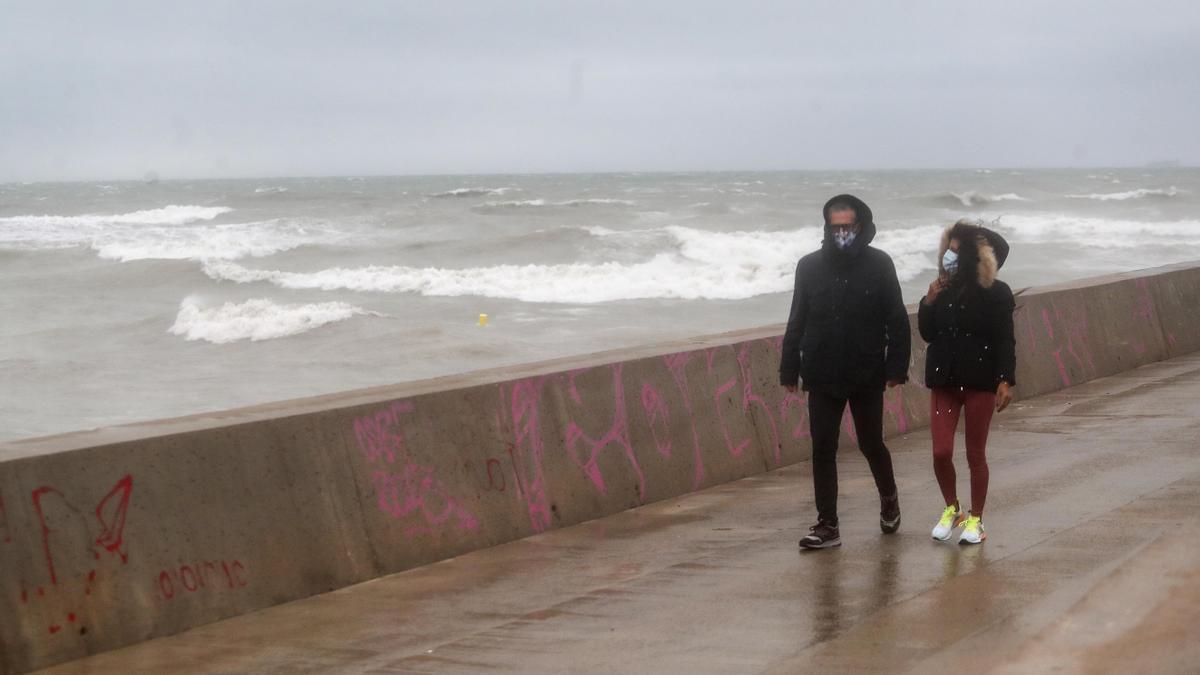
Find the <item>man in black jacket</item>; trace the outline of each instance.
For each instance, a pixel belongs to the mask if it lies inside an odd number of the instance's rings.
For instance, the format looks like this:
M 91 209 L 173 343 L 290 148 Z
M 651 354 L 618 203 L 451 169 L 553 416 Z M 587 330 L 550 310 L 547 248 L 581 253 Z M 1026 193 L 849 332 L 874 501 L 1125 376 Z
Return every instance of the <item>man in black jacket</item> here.
M 824 237 L 821 249 L 801 258 L 796 269 L 794 293 L 783 343 L 780 373 L 781 384 L 793 393 L 801 380 L 807 393 L 815 498 L 819 521 L 800 542 L 801 548 L 823 548 L 840 545 L 837 512 L 837 475 L 836 454 L 843 411 L 849 403 L 860 449 L 866 457 L 881 497 L 881 530 L 890 534 L 899 529 L 900 513 L 890 454 L 882 439 L 884 389 L 906 382 L 910 356 L 910 326 L 893 261 L 886 253 L 869 245 L 877 232 L 871 210 L 863 201 L 851 195 L 838 195 L 824 205 Z

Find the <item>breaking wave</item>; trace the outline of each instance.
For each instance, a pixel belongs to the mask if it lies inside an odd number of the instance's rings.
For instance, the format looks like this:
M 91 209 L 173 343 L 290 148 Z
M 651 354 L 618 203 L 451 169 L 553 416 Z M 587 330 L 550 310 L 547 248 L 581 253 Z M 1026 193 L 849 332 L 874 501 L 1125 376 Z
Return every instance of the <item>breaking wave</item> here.
M 212 279 L 242 283 L 266 282 L 285 289 L 351 290 L 364 292 L 413 293 L 428 296 L 479 296 L 542 303 L 595 303 L 654 298 L 735 300 L 791 290 L 796 259 L 820 246 L 821 228 L 780 231 L 715 232 L 672 225 L 662 229 L 620 232 L 603 228 L 587 228 L 593 236 L 665 237 L 671 245 L 640 262 L 620 262 L 512 265 L 458 268 L 396 266 L 336 267 L 309 272 L 249 268 L 231 261 L 205 261 L 204 270 Z M 933 255 L 940 232 L 938 225 L 879 233 L 875 243 L 891 253 L 901 279 L 910 279 L 926 270 L 934 269 Z
M 181 336 L 190 341 L 201 340 L 217 344 L 224 344 L 242 340 L 259 341 L 280 338 L 300 334 L 328 324 L 343 321 L 359 315 L 370 315 L 374 313 L 346 303 L 332 302 L 305 304 L 279 304 L 267 299 L 253 299 L 240 303 L 227 302 L 219 306 L 206 308 L 193 297 L 182 300 L 174 324 L 167 330 L 172 334 Z
M 971 190 L 960 192 L 952 192 L 942 195 L 938 200 L 967 207 L 978 206 L 1006 201 L 1027 202 L 1032 201 L 1015 193 L 989 194 Z
M 1134 199 L 1155 198 L 1167 198 L 1177 196 L 1180 192 L 1175 186 L 1163 189 L 1151 189 L 1145 188 L 1128 191 L 1111 193 L 1073 194 L 1067 195 L 1068 198 L 1077 199 L 1088 199 L 1102 201 L 1122 201 Z
M 507 187 L 490 188 L 470 187 L 464 187 L 431 194 L 430 197 L 435 198 L 459 198 L 485 196 L 499 196 L 515 190 L 517 188 Z

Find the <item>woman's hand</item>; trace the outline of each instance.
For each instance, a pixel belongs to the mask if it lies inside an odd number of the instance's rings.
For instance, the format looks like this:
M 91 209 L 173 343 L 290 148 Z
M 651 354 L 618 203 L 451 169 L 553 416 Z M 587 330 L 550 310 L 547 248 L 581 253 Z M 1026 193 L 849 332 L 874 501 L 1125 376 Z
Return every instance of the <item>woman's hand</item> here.
M 1011 402 L 1013 397 L 1011 391 L 1011 387 L 1007 381 L 1001 381 L 996 392 L 996 408 L 997 412 L 1003 411 Z
M 929 286 L 925 299 L 926 304 L 933 305 L 941 291 L 946 287 L 946 280 L 939 276 Z

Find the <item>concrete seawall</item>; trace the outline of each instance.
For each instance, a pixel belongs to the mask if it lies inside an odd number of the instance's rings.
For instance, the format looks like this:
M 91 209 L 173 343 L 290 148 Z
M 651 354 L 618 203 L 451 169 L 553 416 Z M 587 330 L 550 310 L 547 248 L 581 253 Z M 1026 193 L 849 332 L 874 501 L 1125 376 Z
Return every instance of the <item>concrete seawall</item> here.
M 702 488 L 803 460 L 808 454 L 804 398 L 786 395 L 777 382 L 781 327 L 774 326 L 684 342 L 249 408 L 0 445 L 0 673 L 19 672 L 129 644 Z M 1018 395 L 1032 396 L 1200 349 L 1200 265 L 1181 265 L 1031 290 L 1017 298 Z M 924 357 L 914 318 L 913 384 L 888 393 L 885 417 L 889 433 L 908 431 L 928 423 L 928 395 L 920 383 Z

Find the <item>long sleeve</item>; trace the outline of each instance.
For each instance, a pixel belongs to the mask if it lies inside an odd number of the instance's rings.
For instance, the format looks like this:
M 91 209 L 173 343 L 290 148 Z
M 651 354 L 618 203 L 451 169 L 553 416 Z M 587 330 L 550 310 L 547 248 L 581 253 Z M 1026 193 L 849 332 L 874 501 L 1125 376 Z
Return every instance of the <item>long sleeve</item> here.
M 1014 319 L 1015 301 L 1010 288 L 998 282 L 995 288 L 996 296 L 993 307 L 994 345 L 997 350 L 996 363 L 995 383 L 997 387 L 1001 381 L 1006 381 L 1012 386 L 1016 385 L 1015 372 L 1016 368 Z
M 902 292 L 894 265 L 889 257 L 884 300 L 885 304 L 887 348 L 885 371 L 888 380 L 903 383 L 908 381 L 908 371 L 911 354 L 911 329 L 908 313 L 903 301 Z
M 798 262 L 795 277 L 794 288 L 790 312 L 782 344 L 782 350 L 780 370 L 780 382 L 786 386 L 798 385 L 800 372 L 800 362 L 799 345 L 804 332 L 807 312 L 807 306 L 801 282 L 801 270 Z
M 919 332 L 923 340 L 927 343 L 932 343 L 937 335 L 935 316 L 935 307 L 923 297 L 918 305 L 918 326 Z

